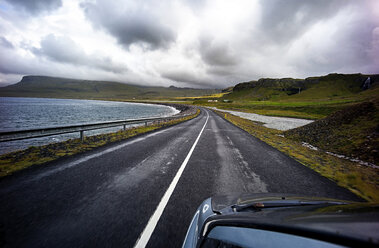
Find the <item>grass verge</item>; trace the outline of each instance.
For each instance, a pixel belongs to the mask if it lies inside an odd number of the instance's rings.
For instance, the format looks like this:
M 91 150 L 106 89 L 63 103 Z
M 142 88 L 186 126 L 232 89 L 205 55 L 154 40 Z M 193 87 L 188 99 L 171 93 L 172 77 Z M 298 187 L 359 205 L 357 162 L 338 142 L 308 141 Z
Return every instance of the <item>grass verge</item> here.
M 258 123 L 235 116 L 228 113 L 218 111 L 214 111 L 228 121 L 246 131 L 252 135 L 282 152 L 304 165 L 312 169 L 321 175 L 337 183 L 338 185 L 346 188 L 357 195 L 370 202 L 379 202 L 379 170 L 361 165 L 347 160 L 338 158 L 320 151 L 312 150 L 304 146 L 299 142 L 286 138 L 282 136 L 283 132 L 278 130 L 266 128 Z
M 339 110 L 354 103 L 348 102 L 323 103 L 311 102 L 313 103 L 305 102 L 288 103 L 284 102 L 282 103 L 272 102 L 265 102 L 247 101 L 243 102 L 241 101 L 229 103 L 225 103 L 221 102 L 217 103 L 211 103 L 203 101 L 194 101 L 195 105 L 214 107 L 221 109 L 232 110 L 244 112 L 253 113 L 270 116 L 286 117 L 306 119 L 320 119 L 325 117 Z
M 72 139 L 62 142 L 50 144 L 38 147 L 30 147 L 24 150 L 4 154 L 0 156 L 0 177 L 10 175 L 17 171 L 21 170 L 34 165 L 40 165 L 65 157 L 81 153 L 112 143 L 124 140 L 144 133 L 170 126 L 192 119 L 199 115 L 200 111 L 198 108 L 196 113 L 190 116 L 178 119 L 146 126 L 131 128 L 124 131 L 120 131 L 113 133 L 104 134 L 86 137 L 82 143 L 79 139 Z

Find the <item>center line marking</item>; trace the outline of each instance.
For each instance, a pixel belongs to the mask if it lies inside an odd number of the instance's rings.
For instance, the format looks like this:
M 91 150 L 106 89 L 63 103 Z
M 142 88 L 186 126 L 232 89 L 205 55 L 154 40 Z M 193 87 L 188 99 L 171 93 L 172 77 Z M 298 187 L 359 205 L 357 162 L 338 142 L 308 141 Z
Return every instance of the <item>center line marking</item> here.
M 160 218 L 173 192 L 186 166 L 199 140 L 209 119 L 209 114 L 206 110 L 207 115 L 207 119 L 198 136 L 194 143 L 185 159 L 177 172 L 174 178 L 161 200 L 154 213 L 150 218 L 145 228 L 141 234 L 134 247 L 139 248 L 144 248 L 147 244 Z

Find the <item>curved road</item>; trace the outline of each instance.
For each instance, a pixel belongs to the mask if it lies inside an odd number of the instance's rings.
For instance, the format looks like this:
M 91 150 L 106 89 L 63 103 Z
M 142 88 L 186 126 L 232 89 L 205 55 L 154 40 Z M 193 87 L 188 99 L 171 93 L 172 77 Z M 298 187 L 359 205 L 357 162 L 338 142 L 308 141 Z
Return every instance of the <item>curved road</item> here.
M 123 142 L 54 163 L 48 166 L 29 169 L 0 181 L 0 246 L 9 247 L 132 247 L 136 245 L 151 247 L 180 247 L 191 219 L 198 205 L 205 199 L 213 195 L 237 192 L 277 192 L 337 198 L 351 200 L 361 200 L 351 193 L 264 143 L 229 123 L 209 110 L 202 109 L 202 113 L 195 119 L 158 131 L 133 138 Z

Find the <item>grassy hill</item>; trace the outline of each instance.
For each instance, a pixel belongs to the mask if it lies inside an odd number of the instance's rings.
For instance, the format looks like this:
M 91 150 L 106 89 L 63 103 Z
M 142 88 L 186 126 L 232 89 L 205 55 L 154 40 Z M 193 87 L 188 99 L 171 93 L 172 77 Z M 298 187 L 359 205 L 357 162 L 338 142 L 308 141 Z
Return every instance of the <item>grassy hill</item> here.
M 361 92 L 364 91 L 363 86 L 368 77 L 370 77 L 371 85 L 379 82 L 379 75 L 346 74 L 329 74 L 329 75 L 318 77 L 312 77 L 304 79 L 294 79 L 290 78 L 274 79 L 260 79 L 256 81 L 247 82 L 238 84 L 233 88 L 233 92 L 226 97 L 232 99 L 261 101 L 311 101 L 315 99 L 323 101 L 339 98 L 345 98 L 352 97 Z
M 240 83 L 233 87 L 232 91 L 219 97 L 216 102 L 200 98 L 193 102 L 202 105 L 213 106 L 223 109 L 229 109 L 267 115 L 314 119 L 313 123 L 283 133 L 285 137 L 300 143 L 306 142 L 323 150 L 377 164 L 379 163 L 379 75 L 347 74 L 330 74 L 325 76 L 296 79 L 289 78 L 277 79 L 260 79 L 255 81 Z M 366 82 L 370 77 L 370 85 Z
M 346 107 L 341 110 L 336 112 L 325 118 L 295 129 L 284 132 L 286 137 L 299 141 L 304 141 L 324 150 L 338 154 L 343 154 L 347 156 L 376 164 L 379 164 L 379 99 L 365 102 Z
M 0 96 L 25 97 L 38 97 L 61 98 L 97 99 L 144 99 L 165 99 L 177 97 L 189 97 L 214 94 L 219 92 L 222 90 L 208 89 L 178 88 L 173 86 L 167 87 L 146 87 L 115 82 L 101 81 L 78 80 L 74 79 L 39 76 L 24 76 L 21 81 L 13 85 L 0 88 Z
M 276 116 L 282 116 L 312 119 L 320 119 L 325 117 L 336 111 L 340 110 L 347 106 L 379 97 L 379 75 L 347 74 L 330 74 L 325 76 L 302 79 L 283 78 L 281 79 L 261 79 L 237 84 L 230 93 L 226 94 L 219 98 L 217 103 L 208 103 L 207 99 L 198 99 L 195 103 L 203 105 L 208 105 L 222 108 L 239 110 L 261 114 Z M 370 87 L 364 86 L 368 77 L 370 77 Z
M 213 106 L 223 109 L 229 109 L 268 115 L 315 119 L 312 123 L 292 130 L 282 131 L 267 128 L 258 123 L 220 112 L 220 115 L 239 127 L 305 165 L 369 201 L 378 201 L 379 184 L 378 175 L 378 169 L 370 166 L 379 164 L 379 75 L 346 74 L 330 74 L 325 76 L 302 79 L 265 79 L 237 84 L 230 92 L 216 99 L 198 99 L 193 102 L 202 105 Z M 319 149 L 315 150 L 304 145 L 303 141 Z M 370 77 L 370 85 L 366 84 L 368 77 Z M 362 163 L 359 160 L 372 164 Z

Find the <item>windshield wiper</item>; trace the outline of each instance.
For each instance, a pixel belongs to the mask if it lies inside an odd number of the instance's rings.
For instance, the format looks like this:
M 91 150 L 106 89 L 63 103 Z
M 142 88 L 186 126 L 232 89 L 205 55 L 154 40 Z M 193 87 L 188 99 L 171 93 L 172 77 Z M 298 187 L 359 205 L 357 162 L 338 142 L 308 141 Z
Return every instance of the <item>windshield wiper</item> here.
M 238 212 L 247 209 L 251 209 L 258 210 L 266 208 L 290 207 L 299 206 L 319 205 L 324 204 L 347 204 L 345 203 L 340 202 L 320 201 L 309 201 L 291 200 L 288 200 L 284 201 L 275 201 L 257 202 L 246 204 L 236 204 L 231 206 L 234 212 Z

